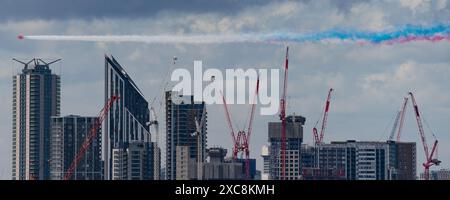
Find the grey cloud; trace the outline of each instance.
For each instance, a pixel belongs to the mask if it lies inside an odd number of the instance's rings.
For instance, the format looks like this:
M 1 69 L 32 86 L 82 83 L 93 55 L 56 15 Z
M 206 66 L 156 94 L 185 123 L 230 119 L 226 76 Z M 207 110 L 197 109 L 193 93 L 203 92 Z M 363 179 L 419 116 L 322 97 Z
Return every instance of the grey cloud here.
M 163 12 L 188 13 L 217 13 L 225 15 L 230 15 L 235 14 L 250 7 L 257 7 L 271 3 L 282 2 L 288 2 L 288 0 L 193 0 L 188 1 L 180 0 L 129 0 L 125 1 L 117 0 L 84 0 L 74 1 L 52 0 L 2 0 L 0 8 L 0 20 L 21 20 L 32 19 L 61 20 L 78 18 L 79 19 L 108 18 L 138 18 L 153 17 L 157 14 Z M 340 1 L 328 0 L 327 3 L 335 6 L 341 11 L 347 11 L 355 4 L 363 3 L 371 0 L 350 0 Z M 294 0 L 290 2 L 301 2 L 309 4 L 315 2 L 311 0 Z
M 53 19 L 62 20 L 72 18 L 91 19 L 89 18 L 120 17 L 128 18 L 147 17 L 151 17 L 162 11 L 170 11 L 192 13 L 196 12 L 201 13 L 216 12 L 225 14 L 238 12 L 246 7 L 265 4 L 269 1 L 265 0 L 247 0 L 243 1 L 237 0 L 193 0 L 189 1 L 179 0 L 158 0 L 154 1 L 144 0 L 130 0 L 126 1 L 116 0 L 98 0 L 94 1 L 88 0 L 71 1 L 53 0 L 3 0 L 0 7 L 0 18 L 4 20 L 7 19 L 14 20 L 33 19 L 37 18 L 44 19 Z

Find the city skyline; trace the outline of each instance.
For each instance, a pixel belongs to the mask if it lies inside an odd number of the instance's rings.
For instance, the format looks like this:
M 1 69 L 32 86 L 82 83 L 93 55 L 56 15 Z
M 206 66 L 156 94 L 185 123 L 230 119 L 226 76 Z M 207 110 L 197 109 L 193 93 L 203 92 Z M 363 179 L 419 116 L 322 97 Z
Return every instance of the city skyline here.
M 0 179 L 10 179 L 11 175 L 12 123 L 11 113 L 12 75 L 21 66 L 12 62 L 11 58 L 61 58 L 61 116 L 72 114 L 94 116 L 104 103 L 104 54 L 112 54 L 117 58 L 139 87 L 149 104 L 155 97 L 157 106 L 162 93 L 159 89 L 170 69 L 174 67 L 192 69 L 194 60 L 203 60 L 205 68 L 262 67 L 282 69 L 285 47 L 281 45 L 262 44 L 180 45 L 147 44 L 21 41 L 15 39 L 18 33 L 33 34 L 130 34 L 185 33 L 229 33 L 246 31 L 291 30 L 307 32 L 339 27 L 377 31 L 407 24 L 419 24 L 450 23 L 450 7 L 446 0 L 414 3 L 407 1 L 392 2 L 354 1 L 338 2 L 321 0 L 317 1 L 282 1 L 258 3 L 251 1 L 240 8 L 225 3 L 221 6 L 206 6 L 201 9 L 194 5 L 184 7 L 160 2 L 144 3 L 142 7 L 155 7 L 156 11 L 152 13 L 143 11 L 134 13 L 105 11 L 93 12 L 84 11 L 86 4 L 76 3 L 70 15 L 59 12 L 41 14 L 32 12 L 22 16 L 6 15 L 0 21 L 0 88 L 3 95 L 0 105 Z M 442 161 L 442 168 L 450 168 L 450 135 L 450 127 L 447 123 L 450 119 L 450 56 L 450 42 L 444 41 L 439 43 L 417 42 L 398 45 L 377 45 L 359 46 L 355 44 L 291 44 L 287 115 L 294 113 L 307 117 L 304 129 L 304 143 L 313 144 L 312 127 L 321 114 L 327 91 L 330 87 L 335 88 L 325 141 L 344 141 L 350 139 L 361 141 L 384 141 L 388 139 L 393 119 L 403 98 L 410 90 L 415 92 L 422 115 L 426 120 L 425 129 L 430 147 L 432 141 L 431 132 L 435 133 L 439 141 L 439 156 Z M 208 105 L 208 146 L 221 145 L 230 151 L 232 143 L 221 105 Z M 260 116 L 256 114 L 251 143 L 251 158 L 257 158 L 257 169 L 262 171 L 261 146 L 267 144 L 267 122 L 277 121 L 279 116 Z M 412 108 L 409 104 L 402 139 L 417 143 L 417 174 L 422 173 L 423 153 Z M 233 114 L 248 106 L 233 105 L 229 108 Z M 112 10 L 122 10 L 116 3 L 103 3 Z M 165 135 L 165 124 L 161 123 L 160 136 Z M 159 141 L 161 149 L 165 149 L 163 137 Z M 246 116 L 235 115 L 236 120 L 244 120 Z M 162 123 L 165 115 L 160 112 L 158 117 Z M 177 56 L 177 63 L 173 66 L 172 57 Z M 2 9 L 14 9 L 8 3 Z M 60 4 L 55 4 L 55 10 L 61 9 Z M 38 11 L 41 5 L 35 5 Z

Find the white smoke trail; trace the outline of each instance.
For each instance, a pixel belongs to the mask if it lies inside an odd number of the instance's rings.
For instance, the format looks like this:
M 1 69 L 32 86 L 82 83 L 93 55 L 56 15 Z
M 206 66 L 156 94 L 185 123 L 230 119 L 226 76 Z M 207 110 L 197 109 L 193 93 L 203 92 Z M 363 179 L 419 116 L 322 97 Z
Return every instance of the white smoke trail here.
M 284 43 L 288 42 L 297 43 L 353 43 L 364 44 L 368 43 L 377 44 L 398 44 L 415 41 L 427 41 L 434 42 L 450 40 L 450 25 L 437 25 L 432 27 L 412 26 L 407 26 L 388 32 L 345 31 L 333 30 L 322 32 L 306 34 L 294 33 L 287 33 L 279 32 L 268 34 L 245 34 L 197 35 L 37 35 L 27 36 L 19 35 L 18 39 L 47 40 L 70 41 L 126 42 L 166 43 L 183 43 L 196 44 L 219 43 L 240 43 L 244 42 L 261 43 Z
M 255 37 L 255 35 L 189 35 L 156 35 L 152 36 L 144 35 L 31 35 L 29 36 L 23 36 L 23 39 L 34 40 L 66 41 L 79 41 L 102 42 L 133 42 L 156 43 L 174 43 L 197 44 L 224 43 L 234 43 L 247 42 L 251 43 L 262 42 L 268 42 L 263 40 L 259 37 Z

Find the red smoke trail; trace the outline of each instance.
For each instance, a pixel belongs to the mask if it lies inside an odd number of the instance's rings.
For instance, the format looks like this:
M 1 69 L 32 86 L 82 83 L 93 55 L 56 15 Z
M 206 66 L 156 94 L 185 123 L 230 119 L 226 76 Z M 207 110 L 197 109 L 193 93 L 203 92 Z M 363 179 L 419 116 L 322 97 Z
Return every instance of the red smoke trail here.
M 400 44 L 405 43 L 413 41 L 423 41 L 438 42 L 444 40 L 450 40 L 450 35 L 435 35 L 431 36 L 412 36 L 404 37 L 396 39 L 390 40 L 383 43 L 389 45 Z

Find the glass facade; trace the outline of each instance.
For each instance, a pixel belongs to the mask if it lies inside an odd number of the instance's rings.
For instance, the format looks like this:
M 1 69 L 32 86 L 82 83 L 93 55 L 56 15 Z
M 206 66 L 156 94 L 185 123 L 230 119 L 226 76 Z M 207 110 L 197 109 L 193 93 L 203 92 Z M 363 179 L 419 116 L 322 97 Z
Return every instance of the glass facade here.
M 202 119 L 202 114 L 205 113 L 205 117 L 202 129 L 201 147 L 202 155 L 203 155 L 202 162 L 205 162 L 207 143 L 207 112 L 202 111 L 207 108 L 204 102 L 198 103 L 193 101 L 193 96 L 181 96 L 168 90 L 165 95 L 166 101 L 166 172 L 167 180 L 175 180 L 177 176 L 176 171 L 176 150 L 177 146 L 187 146 L 189 149 L 189 156 L 197 162 L 198 152 L 197 137 L 193 137 L 192 133 L 196 132 L 195 118 Z
M 122 66 L 112 57 L 105 56 L 105 103 L 113 96 L 120 96 L 119 100 L 114 103 L 104 123 L 104 127 L 103 154 L 105 162 L 105 179 L 112 179 L 113 149 L 116 149 L 116 152 L 124 152 L 128 147 L 130 142 L 135 141 L 141 142 L 146 141 L 150 141 L 150 136 L 149 127 L 146 123 L 150 121 L 149 116 L 149 106 L 143 95 L 136 85 L 126 72 Z M 115 156 L 119 156 L 124 154 L 116 153 Z M 121 161 L 126 159 L 117 159 Z
M 62 180 L 66 172 L 86 139 L 97 119 L 96 117 L 84 117 L 71 115 L 64 117 L 52 117 L 51 128 L 52 126 L 50 142 L 50 179 L 55 180 Z M 96 137 L 93 138 L 89 147 L 86 151 L 81 161 L 79 162 L 71 180 L 102 180 L 103 174 L 101 163 L 101 129 L 98 129 Z
M 27 63 L 19 61 L 17 61 L 25 65 L 21 73 L 13 76 L 13 101 L 12 148 L 12 180 L 43 180 L 49 178 L 50 138 L 50 117 L 60 115 L 60 77 L 52 73 L 47 63 L 40 59 L 33 59 Z
M 303 126 L 306 120 L 303 116 L 288 116 L 286 119 L 286 140 L 285 169 L 284 178 L 287 180 L 293 180 L 300 179 L 301 170 L 301 166 L 300 162 L 301 158 L 301 153 L 303 137 Z M 281 122 L 269 122 L 268 127 L 269 138 L 270 148 L 269 153 L 270 151 L 269 164 L 270 162 L 269 173 L 270 179 L 277 180 L 282 178 L 281 151 L 281 132 L 282 126 Z

